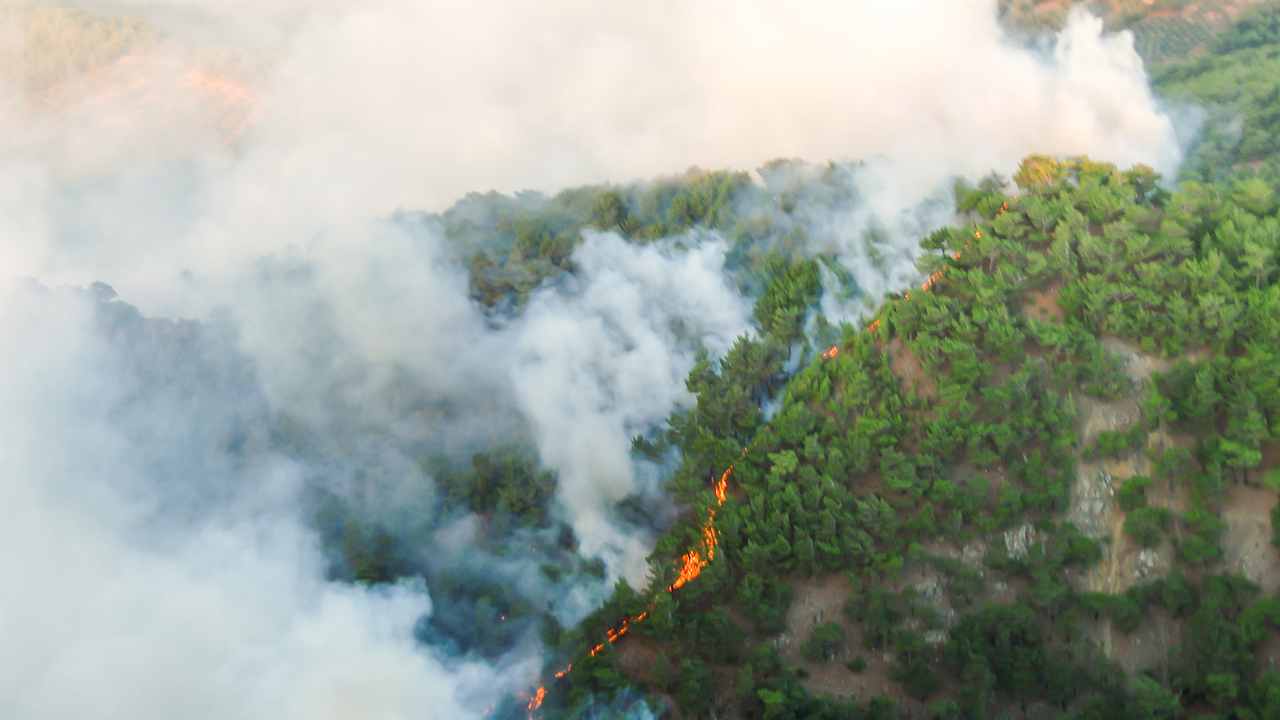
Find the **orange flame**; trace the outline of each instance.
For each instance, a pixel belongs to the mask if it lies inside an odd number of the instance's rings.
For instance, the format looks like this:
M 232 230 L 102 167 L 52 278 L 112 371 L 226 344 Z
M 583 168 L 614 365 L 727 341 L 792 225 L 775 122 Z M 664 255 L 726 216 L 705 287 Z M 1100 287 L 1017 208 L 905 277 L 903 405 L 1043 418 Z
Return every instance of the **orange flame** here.
M 838 345 L 832 345 L 823 352 L 821 356 L 823 360 L 828 360 L 834 358 L 838 355 L 840 350 Z
M 544 700 L 547 692 L 545 687 L 539 686 L 528 702 L 527 707 L 528 711 L 531 713 L 539 708 Z
M 928 276 L 921 286 L 921 290 L 926 292 L 930 291 L 936 282 L 942 278 L 945 270 L 939 269 Z
M 728 481 L 733 469 L 731 465 L 722 475 L 719 480 L 715 483 L 714 490 L 718 505 L 723 505 L 727 498 L 727 491 Z
M 718 536 L 714 526 L 716 511 L 714 507 L 708 509 L 707 519 L 701 530 L 703 549 L 694 548 L 685 553 L 681 558 L 679 572 L 674 582 L 668 586 L 668 592 L 675 592 L 699 576 L 704 568 L 714 559 L 716 547 L 718 546 Z M 728 481 L 732 474 L 734 466 L 730 465 L 715 484 L 714 489 L 718 507 L 723 505 L 727 499 L 727 489 Z
M 942 268 L 930 274 L 920 286 L 921 290 L 927 292 L 931 291 L 938 281 L 944 277 L 947 268 Z M 874 333 L 880 326 L 881 318 L 876 318 L 866 328 L 868 332 Z M 835 345 L 823 354 L 823 358 L 833 357 L 839 352 Z M 1008 204 L 1006 200 L 1002 205 L 996 216 L 1002 214 L 1008 210 Z M 958 250 L 951 253 L 950 257 L 954 260 L 959 260 L 962 252 Z M 974 239 L 981 239 L 983 235 L 980 229 L 974 229 Z M 903 300 L 909 300 L 911 295 L 910 291 L 904 291 Z M 829 357 L 827 353 L 832 353 Z
M 679 577 L 667 588 L 669 592 L 674 592 L 696 578 L 715 556 L 715 550 L 718 544 L 718 536 L 714 526 L 716 508 L 727 502 L 727 487 L 735 466 L 730 465 L 713 486 L 717 506 L 708 509 L 707 519 L 701 530 L 705 558 L 698 549 L 691 550 L 683 556 Z M 634 616 L 624 618 L 615 626 L 607 629 L 605 641 L 596 644 L 587 651 L 588 657 L 595 657 L 608 646 L 615 643 L 629 633 L 633 625 L 644 621 L 648 616 L 649 610 L 645 610 Z M 530 698 L 526 706 L 530 717 L 540 708 L 545 699 L 547 691 L 545 686 L 539 686 Z M 570 662 L 566 667 L 554 673 L 555 680 L 562 679 L 574 669 Z M 741 454 L 746 455 L 746 447 Z

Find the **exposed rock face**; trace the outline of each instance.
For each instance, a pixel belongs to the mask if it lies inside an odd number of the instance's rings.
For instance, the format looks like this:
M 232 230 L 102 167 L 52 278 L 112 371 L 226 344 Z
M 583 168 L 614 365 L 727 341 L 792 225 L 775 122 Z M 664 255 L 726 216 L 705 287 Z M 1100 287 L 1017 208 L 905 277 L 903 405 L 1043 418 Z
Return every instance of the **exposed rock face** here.
M 1002 534 L 1007 554 L 1011 559 L 1018 560 L 1025 558 L 1031 546 L 1035 543 L 1037 536 L 1035 528 L 1029 523 L 1025 523 Z
M 949 629 L 954 625 L 957 618 L 957 614 L 948 596 L 945 581 L 940 575 L 930 570 L 911 586 L 921 599 L 938 613 L 938 619 L 943 627 L 930 629 L 916 628 L 923 630 L 923 637 L 926 643 L 933 645 L 939 645 L 945 642 L 949 634 Z
M 967 542 L 961 549 L 960 559 L 967 565 L 974 568 L 980 577 L 985 575 L 983 567 L 983 559 L 987 551 L 987 547 L 986 543 L 979 540 Z
M 1170 568 L 1171 548 L 1167 545 L 1152 549 L 1138 548 L 1124 533 L 1124 514 L 1116 504 L 1115 495 L 1118 488 L 1128 478 L 1139 475 L 1150 475 L 1152 470 L 1145 448 L 1117 456 L 1093 460 L 1079 459 L 1068 518 L 1081 532 L 1104 543 L 1104 557 L 1100 563 L 1082 577 L 1083 589 L 1120 594 L 1140 581 L 1157 578 Z M 1171 363 L 1165 359 L 1143 353 L 1122 341 L 1108 337 L 1103 345 L 1122 360 L 1125 372 L 1134 385 L 1134 391 L 1129 397 L 1111 401 L 1103 401 L 1086 397 L 1078 399 L 1080 440 L 1082 449 L 1091 446 L 1102 432 L 1126 430 L 1143 420 L 1138 401 L 1152 373 L 1167 370 Z M 1147 447 L 1159 448 L 1172 444 L 1172 439 L 1161 430 L 1148 435 Z M 1148 497 L 1150 503 L 1156 505 L 1174 505 L 1172 500 L 1161 495 L 1160 489 L 1153 488 Z
M 1134 580 L 1139 581 L 1152 580 L 1163 576 L 1170 568 L 1170 554 L 1157 549 L 1145 548 L 1138 552 L 1134 562 Z
M 1139 583 L 1155 580 L 1167 574 L 1173 565 L 1174 550 L 1172 541 L 1167 538 L 1155 548 L 1140 548 L 1124 532 L 1125 513 L 1119 508 L 1114 495 L 1125 480 L 1138 475 L 1153 476 L 1153 468 L 1146 452 L 1190 445 L 1190 440 L 1161 428 L 1150 432 L 1143 447 L 1134 452 L 1096 460 L 1079 459 L 1068 518 L 1080 531 L 1104 543 L 1103 559 L 1075 581 L 1082 590 L 1120 594 Z M 1079 432 L 1082 449 L 1091 446 L 1102 432 L 1124 430 L 1143 420 L 1138 402 L 1153 373 L 1166 371 L 1174 364 L 1166 359 L 1146 354 L 1121 341 L 1107 338 L 1103 344 L 1122 359 L 1127 376 L 1134 382 L 1134 392 L 1127 398 L 1106 402 L 1090 398 L 1079 398 Z M 1130 634 L 1114 632 L 1111 622 L 1103 619 L 1091 634 L 1103 653 L 1129 671 L 1148 670 L 1166 673 L 1180 634 L 1179 623 L 1157 611 L 1140 628 Z M 1228 523 L 1227 558 L 1240 573 L 1280 579 L 1280 568 L 1272 551 L 1266 559 L 1249 549 L 1259 545 L 1260 525 L 1255 511 L 1244 510 L 1234 523 L 1229 506 L 1223 516 Z M 1146 490 L 1147 504 L 1180 513 L 1187 509 L 1186 488 L 1157 480 Z M 1229 537 L 1237 527 L 1243 539 Z M 1190 353 L 1188 359 L 1200 359 L 1202 353 Z
M 1240 574 L 1258 585 L 1264 593 L 1273 593 L 1280 589 L 1280 552 L 1270 544 L 1272 533 L 1270 511 L 1277 501 L 1274 492 L 1264 488 L 1237 485 L 1228 489 L 1223 503 L 1222 518 L 1227 525 L 1222 540 L 1224 554 L 1223 563 L 1224 569 Z
M 1085 535 L 1097 539 L 1108 537 L 1110 533 L 1111 519 L 1114 508 L 1114 482 L 1110 473 L 1096 463 L 1081 463 L 1077 471 L 1068 518 Z

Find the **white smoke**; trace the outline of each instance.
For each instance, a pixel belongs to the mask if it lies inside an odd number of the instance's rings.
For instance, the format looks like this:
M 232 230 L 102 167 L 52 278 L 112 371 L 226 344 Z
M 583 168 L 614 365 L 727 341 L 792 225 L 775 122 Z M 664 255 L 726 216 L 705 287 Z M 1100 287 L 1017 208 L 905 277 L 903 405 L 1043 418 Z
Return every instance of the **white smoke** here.
M 229 317 L 274 409 L 332 429 L 388 426 L 403 440 L 470 430 L 404 421 L 396 378 L 407 373 L 419 387 L 477 402 L 476 423 L 499 423 L 505 397 L 532 427 L 544 462 L 560 470 L 562 503 L 587 548 L 609 557 L 613 574 L 628 574 L 645 547 L 609 523 L 609 503 L 643 488 L 628 460 L 627 439 L 680 404 L 695 337 L 720 352 L 745 321 L 744 305 L 717 277 L 725 249 L 711 240 L 684 254 L 667 245 L 637 249 L 608 236 L 589 237 L 577 253 L 577 286 L 539 290 L 521 319 L 492 330 L 467 299 L 465 277 L 440 237 L 388 228 L 380 219 L 397 208 L 439 208 L 469 190 L 538 188 L 666 174 L 692 165 L 749 168 L 780 155 L 822 161 L 875 156 L 858 181 L 866 207 L 826 217 L 844 261 L 872 294 L 907 281 L 921 218 L 902 216 L 951 176 L 1010 171 L 1025 153 L 1082 153 L 1123 164 L 1142 161 L 1170 174 L 1179 157 L 1172 126 L 1154 101 L 1128 35 L 1103 36 L 1099 21 L 1075 14 L 1051 51 L 1013 45 L 995 22 L 995 0 L 808 4 L 662 1 L 604 6 L 572 0 L 461 3 L 378 0 L 369 3 L 179 0 L 141 4 L 105 0 L 81 5 L 92 12 L 143 17 L 159 39 L 108 63 L 33 92 L 25 64 L 77 48 L 73 31 L 50 45 L 34 43 L 23 10 L 0 14 L 0 274 L 58 283 L 109 282 L 150 316 Z M 107 714 L 132 717 L 465 717 L 477 714 L 475 693 L 507 690 L 487 667 L 446 665 L 412 643 L 412 622 L 431 607 L 424 587 L 371 591 L 327 583 L 315 540 L 295 509 L 300 472 L 284 463 L 228 469 L 210 444 L 208 464 L 161 478 L 142 461 L 207 410 L 169 401 L 127 429 L 105 414 L 125 371 L 99 365 L 104 355 L 79 303 L 13 302 L 0 311 L 0 461 L 10 478 L 0 489 L 10 520 L 0 526 L 0 541 L 17 550 L 0 558 L 0 703 L 22 719 Z M 376 457 L 386 479 L 367 501 L 412 514 L 432 504 L 430 482 L 408 457 L 353 433 L 358 458 Z M 202 506 L 204 497 L 181 489 L 217 479 L 239 488 L 217 514 L 158 530 L 144 519 L 159 508 Z M 894 231 L 875 272 L 856 231 L 874 221 Z
M 215 447 L 221 420 L 240 400 L 142 374 L 92 320 L 92 304 L 84 297 L 22 290 L 5 294 L 0 310 L 0 348 L 10 360 L 0 378 L 0 460 L 7 469 L 0 500 L 10 511 L 0 529 L 0 541 L 8 550 L 0 556 L 0 631 L 7 640 L 0 649 L 0 700 L 8 717 L 45 719 L 86 717 L 305 718 L 410 717 L 429 707 L 447 717 L 465 717 L 492 701 L 492 692 L 517 688 L 480 665 L 447 667 L 414 644 L 412 626 L 431 606 L 421 585 L 374 590 L 326 582 L 316 537 L 297 523 L 298 470 L 281 459 L 237 468 Z M 184 505 L 194 500 L 202 508 L 198 519 L 184 517 Z M 185 473 L 163 471 L 176 456 Z
M 647 539 L 621 533 L 607 515 L 609 507 L 639 490 L 630 458 L 630 439 L 665 419 L 677 404 L 692 400 L 683 383 L 694 363 L 695 341 L 720 356 L 748 326 L 748 306 L 727 282 L 723 267 L 725 248 L 721 240 L 708 240 L 689 251 L 678 251 L 669 246 L 635 246 L 612 234 L 590 234 L 574 257 L 582 272 L 583 283 L 566 291 L 550 289 L 537 293 L 514 333 L 512 377 L 519 403 L 534 425 L 543 461 L 560 471 L 560 493 L 587 555 L 602 555 L 635 586 L 643 586 Z

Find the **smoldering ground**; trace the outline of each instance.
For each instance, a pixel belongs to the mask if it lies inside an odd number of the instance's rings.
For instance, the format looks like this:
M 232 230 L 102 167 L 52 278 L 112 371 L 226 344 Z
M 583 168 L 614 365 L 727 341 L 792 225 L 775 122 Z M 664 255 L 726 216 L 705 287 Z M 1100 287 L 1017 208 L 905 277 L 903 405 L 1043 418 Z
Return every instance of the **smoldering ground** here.
M 70 15 L 50 5 L 4 8 L 0 102 L 0 260 L 10 276 L 30 276 L 49 287 L 107 281 L 154 323 L 130 332 L 102 319 L 103 302 L 80 293 L 17 288 L 0 314 L 5 468 L 6 546 L 3 598 L 0 701 L 23 717 L 82 716 L 104 708 L 119 716 L 471 716 L 536 672 L 531 638 L 507 659 L 450 658 L 414 642 L 414 624 L 433 607 L 423 584 L 374 589 L 331 581 L 325 549 L 299 506 L 314 483 L 395 528 L 426 522 L 439 505 L 439 491 L 414 454 L 425 444 L 465 450 L 492 437 L 525 436 L 559 477 L 559 513 L 577 529 L 583 551 L 608 558 L 611 575 L 635 575 L 647 541 L 611 522 L 611 503 L 646 488 L 628 454 L 628 440 L 687 400 L 681 385 L 699 344 L 717 352 L 747 327 L 747 302 L 723 278 L 724 240 L 673 240 L 642 248 L 604 234 L 585 238 L 575 257 L 578 273 L 536 293 L 518 317 L 493 320 L 468 298 L 465 271 L 439 234 L 404 232 L 383 219 L 398 208 L 440 209 L 467 190 L 541 188 L 667 174 L 689 166 L 750 168 L 780 155 L 820 161 L 868 157 L 855 207 L 827 206 L 804 219 L 808 237 L 836 254 L 872 296 L 912 277 L 919 207 L 953 176 L 1010 170 L 1027 152 L 1079 153 L 1171 171 L 1179 156 L 1172 126 L 1151 95 L 1131 41 L 1079 15 L 1047 51 L 1012 44 L 995 23 L 994 2 L 807 5 L 802 11 L 780 3 L 653 3 L 601 9 L 589 3 L 331 3 L 81 2 Z M 264 428 L 285 414 L 302 422 L 322 448 L 304 458 L 277 448 Z M 460 557 L 484 529 L 466 518 L 413 552 Z M 873 272 L 863 232 L 872 224 L 889 230 Z M 133 18 L 117 32 L 94 18 Z M 534 580 L 508 566 L 511 584 Z M 922 225 L 946 220 L 945 206 Z M 587 610 L 589 592 L 569 604 Z

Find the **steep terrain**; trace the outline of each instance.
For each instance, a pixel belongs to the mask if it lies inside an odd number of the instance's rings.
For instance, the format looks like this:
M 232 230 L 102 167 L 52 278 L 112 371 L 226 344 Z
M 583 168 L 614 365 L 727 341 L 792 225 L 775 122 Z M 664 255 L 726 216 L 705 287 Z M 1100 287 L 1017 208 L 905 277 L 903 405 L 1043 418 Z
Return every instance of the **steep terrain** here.
M 1280 717 L 1280 282 L 1279 5 L 1270 2 L 1091 2 L 1113 28 L 1131 28 L 1167 102 L 1201 124 L 1178 179 L 1083 158 L 1029 156 L 1013 177 L 949 183 L 890 228 L 874 212 L 875 163 L 777 160 L 755 170 L 696 170 L 647 182 L 574 187 L 555 194 L 471 194 L 442 213 L 400 211 L 355 253 L 312 257 L 291 249 L 259 258 L 236 292 L 261 292 L 257 306 L 207 324 L 146 317 L 99 284 L 89 300 L 92 336 L 111 338 L 100 358 L 148 390 L 105 405 L 103 425 L 143 442 L 178 437 L 144 405 L 157 393 L 173 419 L 222 395 L 242 402 L 190 441 L 168 443 L 143 475 L 195 506 L 182 490 L 191 448 L 236 461 L 227 475 L 278 461 L 299 475 L 287 518 L 315 534 L 314 588 L 382 601 L 426 583 L 429 609 L 403 608 L 399 651 L 477 674 L 490 717 L 669 718 Z M 38 6 L 0 12 L 0 26 L 22 30 L 0 36 L 0 75 L 22 67 L 20 111 L 36 119 L 94 117 L 101 107 L 186 107 L 232 148 L 252 119 L 256 100 L 229 59 L 197 51 L 156 52 L 167 40 L 145 24 Z M 656 535 L 643 588 L 621 582 L 576 510 L 584 508 L 640 561 Z M 585 460 L 575 490 L 597 490 L 640 467 L 647 473 L 593 505 L 563 505 L 571 465 L 548 467 L 547 435 L 562 456 Z M 1058 26 L 1068 3 L 1009 0 L 1005 20 L 1031 29 Z M 733 302 L 724 324 L 699 327 L 703 282 Z M 418 321 L 455 300 L 460 309 L 441 343 Z M 663 393 L 677 399 L 635 417 L 616 408 Z M 288 335 L 257 357 L 239 332 Z M 539 682 L 516 700 L 486 672 L 521 687 L 540 661 Z M 881 297 L 911 273 L 915 256 L 922 284 Z M 582 361 L 556 351 L 602 339 Z M 342 296 L 377 300 L 344 316 Z M 477 366 L 442 380 L 435 373 L 449 363 Z M 182 270 L 194 294 L 209 278 Z M 650 272 L 637 283 L 621 269 L 637 265 Z M 255 326 L 266 308 L 286 319 Z M 534 400 L 555 412 L 528 415 Z
M 685 452 L 672 488 L 693 508 L 708 505 L 704 467 L 734 465 L 729 501 L 713 516 L 717 535 L 700 540 L 713 558 L 695 582 L 663 597 L 633 630 L 671 671 L 632 677 L 674 703 L 681 715 L 727 717 L 971 717 L 1002 709 L 1020 716 L 1161 717 L 1200 707 L 1271 716 L 1276 676 L 1265 672 L 1280 620 L 1276 550 L 1271 540 L 1279 402 L 1280 224 L 1273 190 L 1251 209 L 1237 200 L 1261 196 L 1249 182 L 1169 193 L 1143 167 L 1123 172 L 1103 163 L 1030 158 L 1012 188 L 992 182 L 960 193 L 968 224 L 934 233 L 921 246 L 942 259 L 939 279 L 886 305 L 869 328 L 844 327 L 842 340 L 791 378 L 776 416 L 742 423 L 712 412 L 731 386 L 756 382 L 725 361 L 689 416 L 673 418 L 671 437 Z M 680 524 L 659 544 L 652 563 L 657 587 L 670 581 L 672 551 L 700 544 L 694 526 Z M 588 686 L 602 692 L 614 652 L 607 647 L 568 677 L 572 698 Z M 566 651 L 616 617 L 636 616 L 644 598 L 626 592 L 586 623 Z

